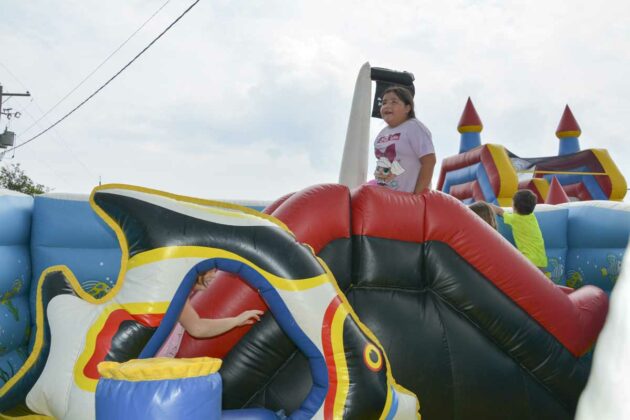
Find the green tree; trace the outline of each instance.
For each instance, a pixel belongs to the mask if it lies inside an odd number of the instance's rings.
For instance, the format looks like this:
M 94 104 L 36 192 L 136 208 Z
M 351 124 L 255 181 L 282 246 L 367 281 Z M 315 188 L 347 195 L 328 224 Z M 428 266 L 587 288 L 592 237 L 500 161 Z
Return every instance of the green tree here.
M 20 164 L 10 164 L 10 165 L 0 168 L 0 188 L 3 188 L 31 195 L 41 194 L 50 191 L 50 188 L 43 185 L 34 183 L 32 179 L 20 168 Z

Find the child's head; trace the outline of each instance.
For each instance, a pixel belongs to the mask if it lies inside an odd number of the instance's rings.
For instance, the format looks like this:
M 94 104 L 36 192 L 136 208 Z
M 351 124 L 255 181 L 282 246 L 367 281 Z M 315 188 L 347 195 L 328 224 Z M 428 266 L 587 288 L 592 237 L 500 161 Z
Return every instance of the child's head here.
M 393 127 L 398 125 L 410 118 L 415 118 L 414 105 L 413 96 L 409 90 L 401 86 L 393 86 L 388 88 L 383 92 L 380 112 L 383 119 L 387 124 Z
M 492 209 L 488 203 L 481 201 L 477 201 L 469 206 L 470 210 L 471 210 L 479 216 L 491 226 L 492 228 L 497 229 L 496 219 L 494 213 Z
M 527 189 L 523 189 L 516 192 L 513 197 L 513 210 L 518 214 L 523 215 L 527 215 L 531 214 L 534 210 L 536 206 L 537 201 L 537 197 L 531 190 Z
M 205 290 L 212 281 L 216 277 L 217 269 L 213 267 L 213 269 L 208 270 L 198 273 L 195 284 L 193 288 L 195 290 Z

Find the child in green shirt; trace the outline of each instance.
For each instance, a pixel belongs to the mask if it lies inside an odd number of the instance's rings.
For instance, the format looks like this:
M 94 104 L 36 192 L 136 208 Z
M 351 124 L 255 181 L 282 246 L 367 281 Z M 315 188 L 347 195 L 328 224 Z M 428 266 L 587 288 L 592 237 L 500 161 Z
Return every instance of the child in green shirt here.
M 500 206 L 492 205 L 493 210 L 497 215 L 502 216 L 505 224 L 511 226 L 516 246 L 530 261 L 544 272 L 548 264 L 543 237 L 537 220 L 533 212 L 536 205 L 537 197 L 531 190 L 525 189 L 517 191 L 513 197 L 513 212 L 504 211 Z

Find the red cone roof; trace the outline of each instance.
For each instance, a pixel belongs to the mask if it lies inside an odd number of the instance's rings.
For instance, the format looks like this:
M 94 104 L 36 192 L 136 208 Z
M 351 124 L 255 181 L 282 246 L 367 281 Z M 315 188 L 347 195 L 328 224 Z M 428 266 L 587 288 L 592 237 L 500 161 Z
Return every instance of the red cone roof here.
M 554 175 L 545 201 L 546 204 L 559 204 L 569 202 L 570 200 L 560 183 Z
M 481 132 L 483 127 L 482 123 L 472 102 L 469 96 L 466 104 L 458 125 L 458 130 L 460 133 L 471 132 Z
M 579 137 L 581 133 L 580 127 L 572 113 L 568 105 L 566 105 L 565 109 L 562 116 L 558 126 L 556 132 L 557 137 L 561 138 L 570 137 Z

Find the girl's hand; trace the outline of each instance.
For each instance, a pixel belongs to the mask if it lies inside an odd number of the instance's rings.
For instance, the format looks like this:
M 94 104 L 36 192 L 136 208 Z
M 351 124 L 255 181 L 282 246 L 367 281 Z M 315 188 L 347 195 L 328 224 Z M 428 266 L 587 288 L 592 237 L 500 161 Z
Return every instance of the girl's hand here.
M 255 322 L 260 321 L 260 317 L 264 312 L 260 310 L 248 310 L 243 312 L 236 317 L 237 322 L 237 326 L 251 325 Z

